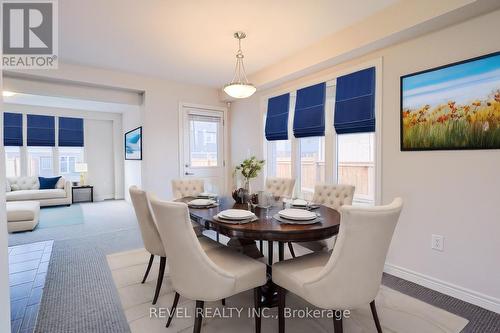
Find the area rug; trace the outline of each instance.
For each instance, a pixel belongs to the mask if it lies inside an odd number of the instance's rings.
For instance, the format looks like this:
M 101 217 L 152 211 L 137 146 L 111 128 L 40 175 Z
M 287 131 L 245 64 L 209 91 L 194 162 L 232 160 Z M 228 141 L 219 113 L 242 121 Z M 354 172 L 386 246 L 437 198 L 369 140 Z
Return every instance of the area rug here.
M 180 315 L 174 319 L 170 327 L 165 329 L 165 311 L 171 306 L 174 294 L 169 278 L 167 267 L 160 298 L 155 306 L 151 305 L 155 287 L 155 281 L 158 269 L 158 261 L 153 267 L 145 284 L 140 284 L 150 255 L 144 248 L 108 255 L 107 260 L 131 332 L 136 333 L 145 332 L 149 333 L 162 332 L 191 332 L 193 324 L 194 302 L 181 297 L 179 303 Z M 459 333 L 469 322 L 465 319 L 389 288 L 382 286 L 376 300 L 379 316 L 384 332 L 420 333 Z M 210 310 L 212 315 L 203 320 L 202 332 L 254 332 L 254 320 L 247 314 L 253 303 L 252 291 L 229 297 L 224 308 L 219 302 L 206 302 L 205 307 Z M 286 332 L 300 333 L 333 332 L 332 318 L 316 318 L 297 312 L 296 317 L 286 319 Z M 344 332 L 353 333 L 376 332 L 368 304 L 365 307 L 351 311 L 350 317 L 344 320 Z M 262 322 L 262 332 L 278 332 L 277 310 L 271 308 Z M 291 309 L 313 309 L 314 307 L 291 293 L 287 298 L 287 306 Z M 200 283 L 204 282 L 200 277 Z
M 74 204 L 70 206 L 58 207 L 42 207 L 40 210 L 39 223 L 37 227 L 41 229 L 46 228 L 51 228 L 70 225 L 80 224 L 84 224 L 84 219 L 82 209 L 79 204 Z

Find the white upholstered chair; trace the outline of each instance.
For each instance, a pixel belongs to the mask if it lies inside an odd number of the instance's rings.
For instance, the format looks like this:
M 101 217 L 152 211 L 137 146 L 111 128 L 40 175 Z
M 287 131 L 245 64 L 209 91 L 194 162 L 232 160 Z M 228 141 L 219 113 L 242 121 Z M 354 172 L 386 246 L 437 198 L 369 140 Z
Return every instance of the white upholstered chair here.
M 172 192 L 175 199 L 179 199 L 185 197 L 195 197 L 204 191 L 204 181 L 201 179 L 187 178 L 182 179 L 176 179 L 172 180 Z M 197 236 L 202 236 L 203 228 L 200 224 L 193 220 L 192 224 Z M 220 234 L 216 233 L 217 237 L 217 241 L 219 241 L 219 235 Z
M 355 187 L 350 185 L 334 184 L 319 184 L 315 186 L 312 202 L 316 204 L 319 204 L 338 210 L 344 205 L 351 205 L 352 203 L 355 190 Z M 304 242 L 298 244 L 312 251 L 316 251 L 331 250 L 334 245 L 336 237 L 335 236 L 325 240 Z M 295 257 L 292 244 L 288 243 L 290 251 L 293 257 Z
M 265 188 L 266 191 L 272 193 L 276 197 L 286 197 L 291 198 L 293 194 L 293 191 L 295 183 L 295 179 L 270 177 L 266 179 Z
M 196 301 L 194 332 L 200 332 L 202 319 L 201 314 L 205 301 L 211 301 L 220 300 L 247 290 L 254 289 L 254 299 L 256 307 L 260 306 L 260 287 L 266 283 L 266 265 L 226 247 L 222 247 L 208 251 L 203 251 L 191 226 L 188 208 L 185 203 L 160 201 L 152 198 L 151 203 L 153 211 L 158 223 L 158 229 L 169 260 L 169 271 L 173 287 L 176 292 L 172 309 L 166 326 L 168 326 L 176 308 L 179 295 Z M 260 332 L 260 317 L 255 317 L 256 331 Z
M 145 249 L 151 254 L 149 261 L 142 283 L 145 283 L 151 268 L 155 256 L 160 256 L 160 266 L 155 293 L 153 300 L 153 304 L 156 304 L 161 289 L 166 263 L 166 255 L 162 241 L 158 232 L 156 223 L 150 209 L 148 194 L 135 186 L 130 186 L 129 191 L 138 222 Z M 208 250 L 220 246 L 216 243 L 207 238 L 200 238 L 199 241 L 204 250 Z
M 317 307 L 332 310 L 350 310 L 370 303 L 372 313 L 378 333 L 382 332 L 376 311 L 374 300 L 379 290 L 385 261 L 388 250 L 402 207 L 402 199 L 397 198 L 390 204 L 385 206 L 371 207 L 362 207 L 344 206 L 340 208 L 341 218 L 339 234 L 334 249 L 328 252 L 317 252 L 289 260 L 277 263 L 272 266 L 272 278 L 274 283 L 278 285 L 279 310 L 279 332 L 284 332 L 284 321 L 285 289 L 290 291 Z M 342 333 L 342 318 L 334 318 L 334 333 Z
M 204 191 L 204 181 L 201 179 L 197 179 L 186 178 L 182 179 L 176 179 L 172 180 L 172 192 L 175 199 L 179 199 L 185 197 L 195 197 Z

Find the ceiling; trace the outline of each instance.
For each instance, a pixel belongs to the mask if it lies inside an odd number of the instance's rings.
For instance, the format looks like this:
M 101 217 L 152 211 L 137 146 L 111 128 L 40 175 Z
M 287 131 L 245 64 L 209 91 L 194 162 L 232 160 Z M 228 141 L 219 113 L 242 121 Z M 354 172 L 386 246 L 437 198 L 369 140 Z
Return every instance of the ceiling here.
M 398 0 L 254 0 L 250 1 L 198 0 L 150 0 L 146 1 L 130 0 L 59 0 L 59 56 L 61 62 L 65 62 L 119 70 L 173 80 L 215 87 L 219 87 L 231 80 L 233 74 L 237 41 L 231 36 L 235 30 L 244 30 L 248 36 L 243 42 L 247 74 L 255 72 L 299 51 L 318 41 L 371 15 Z

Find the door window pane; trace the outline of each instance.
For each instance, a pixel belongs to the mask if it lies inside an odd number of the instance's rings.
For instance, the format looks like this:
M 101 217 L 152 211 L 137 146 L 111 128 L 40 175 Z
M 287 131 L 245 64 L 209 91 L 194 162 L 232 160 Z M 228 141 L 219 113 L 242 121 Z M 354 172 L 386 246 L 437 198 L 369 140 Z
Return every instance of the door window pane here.
M 59 172 L 66 180 L 73 181 L 78 181 L 80 178 L 80 173 L 75 172 L 75 163 L 84 163 L 84 147 L 59 147 Z
M 291 148 L 291 144 L 290 140 L 281 140 L 277 141 L 268 141 L 268 175 L 281 178 L 292 178 L 292 169 Z
M 312 199 L 315 184 L 325 182 L 325 137 L 309 137 L 300 139 L 300 168 L 301 190 L 302 197 L 308 200 Z
M 6 176 L 9 177 L 17 177 L 21 176 L 21 170 L 20 151 L 20 147 L 6 146 L 5 149 L 6 171 Z
M 338 184 L 347 184 L 355 186 L 355 191 L 354 200 L 360 202 L 373 204 L 375 197 L 374 189 L 375 183 L 374 150 L 374 133 L 360 133 L 356 134 L 345 134 L 337 136 L 338 168 Z
M 197 116 L 189 119 L 190 137 L 190 167 L 214 167 L 218 166 L 218 146 L 217 142 L 219 127 L 219 119 L 215 117 L 209 117 Z
M 54 175 L 53 164 L 53 149 L 50 147 L 27 147 L 28 157 L 28 176 L 35 176 L 50 177 Z

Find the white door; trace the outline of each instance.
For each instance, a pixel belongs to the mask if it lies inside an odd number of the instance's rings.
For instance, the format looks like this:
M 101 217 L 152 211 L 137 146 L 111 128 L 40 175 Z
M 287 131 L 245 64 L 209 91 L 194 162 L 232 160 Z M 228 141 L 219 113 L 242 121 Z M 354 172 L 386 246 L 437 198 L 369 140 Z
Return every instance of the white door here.
M 182 126 L 183 130 L 182 139 L 183 143 L 181 172 L 183 178 L 192 178 L 203 179 L 205 182 L 205 191 L 220 194 L 224 194 L 225 184 L 224 138 L 224 111 L 204 109 L 182 106 Z

